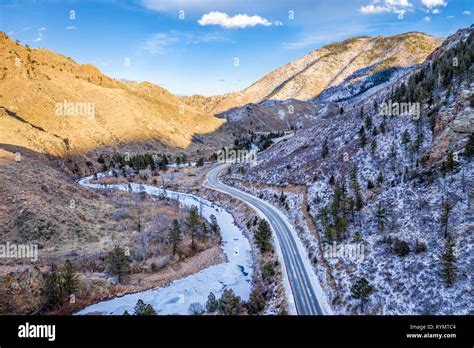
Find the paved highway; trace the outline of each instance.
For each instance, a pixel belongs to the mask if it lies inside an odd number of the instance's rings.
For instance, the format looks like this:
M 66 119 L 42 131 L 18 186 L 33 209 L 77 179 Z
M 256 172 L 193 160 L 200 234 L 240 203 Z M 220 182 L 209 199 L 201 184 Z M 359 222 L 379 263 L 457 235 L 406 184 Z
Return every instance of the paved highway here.
M 218 178 L 220 172 L 229 166 L 228 164 L 223 164 L 212 169 L 208 174 L 205 186 L 223 192 L 243 201 L 259 212 L 267 219 L 271 226 L 274 233 L 277 237 L 283 259 L 283 262 L 291 289 L 297 313 L 300 315 L 324 315 L 317 297 L 314 284 L 310 279 L 315 277 L 314 272 L 310 265 L 304 262 L 301 248 L 297 248 L 296 238 L 288 222 L 274 206 L 247 193 L 223 184 Z

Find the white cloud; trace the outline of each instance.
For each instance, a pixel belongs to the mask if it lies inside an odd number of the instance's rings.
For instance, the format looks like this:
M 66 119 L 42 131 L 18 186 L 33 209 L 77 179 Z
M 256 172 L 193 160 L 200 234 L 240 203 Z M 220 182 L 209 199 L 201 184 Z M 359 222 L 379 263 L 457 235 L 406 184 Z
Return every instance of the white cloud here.
M 201 19 L 197 21 L 201 26 L 212 25 L 218 25 L 224 28 L 229 29 L 234 29 L 238 28 L 242 29 L 248 27 L 253 27 L 257 25 L 270 26 L 273 24 L 266 19 L 262 17 L 256 15 L 252 16 L 248 16 L 247 14 L 239 14 L 232 17 L 225 13 L 216 11 L 213 11 L 203 15 Z
M 456 17 L 451 15 L 449 16 L 445 17 L 448 19 L 453 19 Z
M 406 12 L 413 12 L 413 5 L 407 0 L 383 0 L 383 4 L 381 0 L 373 0 L 371 5 L 363 6 L 358 10 L 363 14 L 369 14 L 392 13 L 397 14 L 399 19 L 403 19 Z
M 471 15 L 471 11 L 465 10 L 465 12 L 464 10 L 462 14 L 465 15 Z
M 433 9 L 432 12 L 434 14 L 439 14 L 440 12 L 440 10 L 438 9 Z
M 182 31 L 171 30 L 173 31 L 165 32 L 155 33 L 146 38 L 140 47 L 143 50 L 153 54 L 160 54 L 165 52 L 166 48 L 175 44 L 178 43 L 185 45 L 215 42 L 232 42 L 229 38 L 218 33 L 207 33 L 201 34 L 181 32 Z
M 431 18 L 428 16 L 426 16 L 422 19 L 427 22 L 431 21 Z
M 444 0 L 422 0 L 422 4 L 428 8 L 430 9 L 438 6 L 442 6 L 446 7 L 447 6 L 447 2 Z
M 174 43 L 179 42 L 178 36 L 171 33 L 155 33 L 146 39 L 141 47 L 143 49 L 153 54 L 162 53 L 166 47 L 170 46 Z
M 385 0 L 385 4 L 389 6 L 400 7 L 412 7 L 413 5 L 407 0 Z
M 64 29 L 69 30 L 75 30 L 78 28 L 74 26 L 68 26 Z
M 32 40 L 32 42 L 37 42 L 42 41 L 43 33 L 46 29 L 47 28 L 41 27 L 39 28 L 38 29 L 38 37 Z
M 369 6 L 362 6 L 359 10 L 361 13 L 366 14 L 374 14 L 386 12 L 390 12 L 390 11 L 387 7 L 381 6 L 367 5 Z

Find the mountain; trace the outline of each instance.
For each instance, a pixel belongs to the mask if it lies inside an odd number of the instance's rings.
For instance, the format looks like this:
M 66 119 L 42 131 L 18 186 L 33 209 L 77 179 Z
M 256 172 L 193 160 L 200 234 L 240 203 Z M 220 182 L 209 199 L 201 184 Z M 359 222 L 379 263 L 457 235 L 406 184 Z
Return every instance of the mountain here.
M 360 278 L 366 278 L 375 289 L 367 307 L 367 313 L 380 314 L 467 314 L 472 312 L 472 305 L 469 301 L 472 246 L 470 242 L 474 221 L 472 212 L 474 165 L 473 157 L 474 147 L 474 27 L 460 30 L 448 38 L 420 64 L 394 74 L 376 87 L 337 97 L 338 92 L 327 90 L 311 102 L 320 105 L 311 125 L 298 130 L 295 135 L 257 154 L 257 166 L 236 164 L 225 179 L 228 183 L 244 189 L 279 206 L 294 224 L 311 258 L 315 260 L 314 266 L 336 313 L 358 313 L 357 304 L 351 296 L 351 286 Z M 447 272 L 441 258 L 450 240 L 454 242 L 456 264 L 451 281 L 447 281 Z M 333 242 L 342 250 L 350 250 L 356 245 L 363 245 L 364 251 L 356 257 L 333 257 L 328 251 Z M 407 113 L 387 113 L 385 108 L 396 103 L 415 107 Z M 346 83 L 356 91 L 357 84 Z
M 103 148 L 115 147 L 142 150 L 146 144 L 147 149 L 163 149 L 167 148 L 186 149 L 206 148 L 206 140 L 213 147 L 223 142 L 219 135 L 203 138 L 204 135 L 218 131 L 224 121 L 197 111 L 169 92 L 162 88 L 146 82 L 141 83 L 118 81 L 103 74 L 95 67 L 89 64 L 81 65 L 69 58 L 45 49 L 31 49 L 12 40 L 5 34 L 0 31 L 0 143 L 22 146 L 39 152 L 62 156 L 87 152 Z
M 250 103 L 258 103 L 267 99 L 278 100 L 297 99 L 302 101 L 309 100 L 319 95 L 323 90 L 338 85 L 354 73 L 363 71 L 357 78 L 368 76 L 387 69 L 408 67 L 423 62 L 430 53 L 442 43 L 443 39 L 416 32 L 412 32 L 390 37 L 359 37 L 328 45 L 314 51 L 273 71 L 242 91 L 218 96 L 207 97 L 196 95 L 180 98 L 185 102 L 206 113 L 217 114 L 232 108 L 241 106 Z

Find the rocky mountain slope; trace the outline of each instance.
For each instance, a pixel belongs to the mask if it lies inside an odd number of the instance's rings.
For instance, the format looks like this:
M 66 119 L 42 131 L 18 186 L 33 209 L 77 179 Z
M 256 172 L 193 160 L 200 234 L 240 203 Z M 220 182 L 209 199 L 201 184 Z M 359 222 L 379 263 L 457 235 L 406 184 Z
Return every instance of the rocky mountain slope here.
M 86 152 L 105 147 L 120 146 L 124 144 L 138 144 L 137 148 L 142 150 L 145 143 L 149 149 L 178 148 L 205 148 L 205 142 L 201 136 L 217 131 L 225 122 L 197 111 L 169 92 L 150 83 L 123 82 L 109 78 L 92 65 L 80 65 L 69 58 L 45 49 L 31 49 L 12 40 L 5 34 L 0 32 L 0 142 L 21 146 L 37 151 L 61 156 Z M 205 138 L 214 146 L 221 142 L 218 136 Z M 198 147 L 195 143 L 196 137 L 202 139 Z
M 219 96 L 206 97 L 195 95 L 188 97 L 182 97 L 182 100 L 204 112 L 215 114 L 250 103 L 258 103 L 266 99 L 279 100 L 286 100 L 292 98 L 304 101 L 316 97 L 325 89 L 338 85 L 350 76 L 359 71 L 358 79 L 389 68 L 397 68 L 409 66 L 423 62 L 430 53 L 441 43 L 442 39 L 416 32 L 412 32 L 390 37 L 360 37 L 325 46 L 312 52 L 273 71 L 242 91 Z
M 409 68 L 373 88 L 326 101 L 323 97 L 337 94 L 327 90 L 313 102 L 321 105 L 313 125 L 299 130 L 296 135 L 271 147 L 257 156 L 258 166 L 236 165 L 226 180 L 280 206 L 296 225 L 336 313 L 360 313 L 359 303 L 352 297 L 351 288 L 359 278 L 366 278 L 374 289 L 363 312 L 382 314 L 467 314 L 473 311 L 470 300 L 472 252 L 474 165 L 473 159 L 474 145 L 474 27 L 453 34 L 419 66 Z M 384 107 L 390 103 L 402 103 L 415 106 L 406 113 L 386 112 Z M 450 242 L 454 251 L 455 265 L 447 266 L 446 255 Z M 343 255 L 330 252 L 334 242 Z M 335 104 L 343 108 L 326 107 Z

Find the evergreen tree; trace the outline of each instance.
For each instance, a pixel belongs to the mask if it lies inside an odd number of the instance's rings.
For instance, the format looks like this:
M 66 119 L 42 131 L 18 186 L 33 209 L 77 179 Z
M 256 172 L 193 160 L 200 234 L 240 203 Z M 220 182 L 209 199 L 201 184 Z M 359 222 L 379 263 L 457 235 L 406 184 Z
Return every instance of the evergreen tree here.
M 359 131 L 359 136 L 360 146 L 364 148 L 367 143 L 367 139 L 364 127 L 362 126 Z
M 141 316 L 146 316 L 157 315 L 156 311 L 154 309 L 150 304 L 146 304 L 140 299 L 139 299 L 136 304 L 134 308 L 134 315 Z
M 182 241 L 182 235 L 179 223 L 177 219 L 173 219 L 172 226 L 169 233 L 168 239 L 172 246 L 172 253 L 173 257 L 178 251 L 180 245 Z
M 355 282 L 351 288 L 351 293 L 353 298 L 360 300 L 361 310 L 362 313 L 364 310 L 364 303 L 369 296 L 374 290 L 373 286 L 364 278 L 362 278 L 364 277 L 360 278 Z
M 220 232 L 220 226 L 218 224 L 216 216 L 212 214 L 210 217 L 211 223 L 210 225 L 212 234 L 215 235 L 219 234 Z
M 271 231 L 269 223 L 266 220 L 262 219 L 259 224 L 258 228 L 255 234 L 255 242 L 256 244 L 259 248 L 262 253 L 266 252 L 271 251 L 272 247 L 271 242 Z
M 386 125 L 385 120 L 383 120 L 380 125 L 380 132 L 381 134 L 385 134 L 386 132 Z
M 452 208 L 452 207 L 448 201 L 445 201 L 442 205 L 442 210 L 440 220 L 441 225 L 444 229 L 444 238 L 447 238 L 448 236 L 448 228 L 449 218 Z
M 443 173 L 448 173 L 452 171 L 457 167 L 457 163 L 454 158 L 454 155 L 452 151 L 449 151 L 446 157 L 446 159 L 443 163 L 442 168 L 441 168 Z
M 410 141 L 410 135 L 408 131 L 406 130 L 405 130 L 402 135 L 402 144 L 407 145 Z
M 382 185 L 384 181 L 384 177 L 382 171 L 379 171 L 379 173 L 376 180 L 378 186 L 381 186 Z
M 326 158 L 329 152 L 328 141 L 326 137 L 322 146 L 322 149 L 321 154 L 322 158 Z
M 46 276 L 43 287 L 42 288 L 45 299 L 45 308 L 55 308 L 61 305 L 63 301 L 63 296 L 61 284 L 61 278 L 56 266 L 53 264 L 50 271 Z
M 466 144 L 464 154 L 467 158 L 472 158 L 472 157 L 474 153 L 474 133 L 472 133 L 469 138 L 468 142 Z
M 60 275 L 63 292 L 64 297 L 69 297 L 73 294 L 77 292 L 79 288 L 79 279 L 77 274 L 77 270 L 73 263 L 68 259 L 67 259 L 64 264 Z
M 365 121 L 365 128 L 370 131 L 370 128 L 371 130 L 373 124 L 372 119 L 373 118 L 369 115 L 367 115 Z
M 359 243 L 363 241 L 363 239 L 362 235 L 360 231 L 356 231 L 354 235 L 353 240 L 352 242 L 355 243 Z
M 235 295 L 233 289 L 225 289 L 219 301 L 218 306 L 218 313 L 225 315 L 238 315 L 241 311 L 241 298 Z
M 335 179 L 334 175 L 331 175 L 328 181 L 329 186 L 330 185 L 334 185 L 335 183 Z
M 373 184 L 372 180 L 369 179 L 367 182 L 367 189 L 373 189 L 374 187 L 374 182 Z
M 450 237 L 448 237 L 445 242 L 444 250 L 441 256 L 442 267 L 441 270 L 441 276 L 444 281 L 448 287 L 452 286 L 455 282 L 456 264 L 456 259 L 454 250 L 455 246 L 454 239 Z
M 263 289 L 259 286 L 255 286 L 250 295 L 248 303 L 246 304 L 247 310 L 250 315 L 256 315 L 262 312 L 265 308 L 265 298 L 263 294 Z
M 124 249 L 117 245 L 113 250 L 108 253 L 107 260 L 107 268 L 109 273 L 114 276 L 118 276 L 118 282 L 121 283 L 124 276 L 128 274 L 130 270 L 130 259 L 125 253 Z
M 350 178 L 349 176 L 351 188 L 356 194 L 359 191 L 360 187 L 357 176 L 358 174 L 358 170 L 357 165 L 354 164 L 352 168 L 351 167 Z
M 374 139 L 371 144 L 371 151 L 372 155 L 374 155 L 377 149 L 377 144 L 376 139 Z
M 364 206 L 363 198 L 361 193 L 359 191 L 356 195 L 355 203 L 355 207 L 356 211 L 361 211 Z
M 192 206 L 190 210 L 188 215 L 186 219 L 186 224 L 190 232 L 191 236 L 191 246 L 194 251 L 195 249 L 195 240 L 199 225 L 200 225 L 200 219 L 198 209 L 196 206 Z
M 380 232 L 383 232 L 385 224 L 386 211 L 383 207 L 381 203 L 379 202 L 376 207 L 375 216 L 377 219 L 378 228 Z
M 215 313 L 218 307 L 218 301 L 213 293 L 214 292 L 210 292 L 209 296 L 208 294 L 208 299 L 206 303 L 206 308 L 209 313 Z

